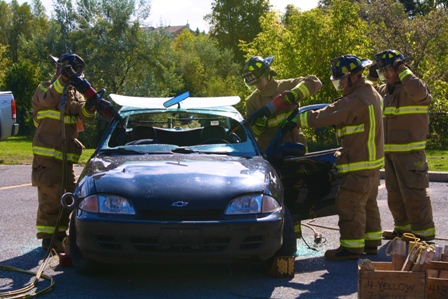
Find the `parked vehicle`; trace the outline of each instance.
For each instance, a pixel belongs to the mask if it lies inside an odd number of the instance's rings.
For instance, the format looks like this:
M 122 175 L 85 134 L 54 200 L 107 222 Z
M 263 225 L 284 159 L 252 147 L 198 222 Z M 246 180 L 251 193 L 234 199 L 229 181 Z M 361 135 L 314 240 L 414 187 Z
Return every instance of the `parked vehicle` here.
M 156 262 L 212 261 L 217 262 L 244 260 L 266 267 L 270 266 L 275 256 L 293 256 L 297 249 L 297 242 L 294 234 L 293 219 L 299 217 L 303 219 L 334 214 L 334 191 L 339 182 L 334 172 L 334 149 L 306 154 L 304 145 L 298 144 L 280 145 L 282 133 L 276 138 L 273 153 L 269 158 L 263 155 L 250 129 L 239 112 L 232 105 L 239 103 L 239 97 L 195 98 L 145 98 L 111 95 L 112 99 L 122 107 L 119 112 L 122 117 L 111 122 L 98 147 L 83 169 L 74 194 L 64 194 L 62 204 L 74 208 L 70 224 L 70 253 L 75 269 L 82 274 L 95 274 L 105 264 Z
M 0 91 L 0 141 L 12 136 L 18 135 L 19 125 L 16 121 L 16 104 L 13 95 L 11 91 Z

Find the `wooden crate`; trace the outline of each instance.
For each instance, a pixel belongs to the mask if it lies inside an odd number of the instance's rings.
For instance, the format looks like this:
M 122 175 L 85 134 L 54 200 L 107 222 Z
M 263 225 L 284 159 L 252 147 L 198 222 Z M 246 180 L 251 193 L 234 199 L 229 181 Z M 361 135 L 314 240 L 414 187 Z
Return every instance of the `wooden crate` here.
M 358 298 L 363 299 L 397 298 L 404 299 L 421 299 L 426 298 L 426 293 L 427 289 L 426 284 L 426 272 L 393 271 L 391 262 L 371 262 L 371 265 L 376 269 L 372 271 L 358 269 Z
M 430 299 L 448 298 L 448 278 L 440 278 L 430 277 L 428 274 L 427 281 L 427 298 Z M 428 270 L 439 270 L 448 271 L 448 262 L 434 261 L 429 264 Z

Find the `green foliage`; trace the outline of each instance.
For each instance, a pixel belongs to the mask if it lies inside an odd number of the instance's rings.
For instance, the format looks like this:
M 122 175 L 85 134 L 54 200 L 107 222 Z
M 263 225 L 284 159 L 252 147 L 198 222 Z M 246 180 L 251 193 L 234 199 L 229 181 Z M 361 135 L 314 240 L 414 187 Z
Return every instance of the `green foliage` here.
M 233 50 L 235 55 L 235 61 L 239 63 L 244 63 L 244 53 L 240 50 L 238 46 L 241 41 L 248 42 L 254 39 L 261 30 L 259 19 L 267 14 L 269 10 L 269 0 L 215 0 L 212 4 L 212 12 L 203 18 L 210 23 L 210 27 L 209 34 L 213 37 L 217 39 L 220 49 L 228 48 Z
M 347 54 L 353 54 L 363 58 L 369 54 L 369 44 L 364 35 L 368 24 L 360 19 L 358 15 L 359 7 L 347 1 L 335 1 L 330 10 L 315 9 L 303 12 L 294 9 L 288 10 L 287 27 L 281 23 L 278 14 L 272 13 L 261 19 L 262 31 L 251 43 L 241 45 L 249 57 L 255 55 L 266 56 L 275 55 L 273 66 L 279 74 L 279 78 L 284 78 L 304 76 L 312 74 L 318 76 L 323 83 L 323 87 L 315 97 L 303 101 L 302 105 L 320 102 L 329 102 L 340 95 L 334 88 L 329 79 L 330 75 L 329 60 L 335 57 Z
M 37 85 L 39 84 L 40 70 L 34 67 L 31 61 L 27 60 L 21 60 L 17 63 L 11 64 L 6 68 L 4 84 L 4 89 L 12 91 L 16 102 L 19 127 L 19 134 L 22 135 L 29 136 L 33 134 L 34 130 L 34 125 L 32 121 L 32 116 L 31 99 Z
M 412 71 L 427 83 L 432 93 L 430 138 L 428 148 L 442 148 L 447 146 L 446 120 L 448 85 L 448 19 L 446 1 L 413 1 L 412 13 L 408 6 L 412 1 L 350 0 L 320 0 L 318 8 L 303 12 L 289 4 L 284 14 L 269 9 L 269 0 L 231 1 L 215 0 L 212 4 L 212 12 L 205 17 L 210 26 L 210 34 L 186 31 L 173 40 L 164 30 L 154 30 L 142 25 L 150 12 L 150 0 L 136 0 L 60 0 L 54 3 L 52 19 L 48 19 L 40 0 L 36 0 L 20 5 L 14 0 L 9 3 L 0 0 L 0 89 L 13 91 L 17 101 L 21 135 L 32 135 L 34 129 L 32 125 L 30 99 L 39 81 L 49 80 L 54 73 L 54 65 L 48 54 L 58 56 L 67 52 L 74 52 L 82 56 L 87 64 L 85 75 L 95 89 L 105 88 L 107 92 L 139 96 L 173 96 L 187 90 L 194 96 L 238 95 L 244 100 L 250 93 L 240 76 L 240 70 L 246 58 L 254 55 L 275 56 L 273 67 L 281 79 L 315 74 L 324 84 L 317 95 L 303 101 L 302 105 L 330 102 L 340 95 L 330 82 L 329 60 L 340 55 L 351 54 L 372 60 L 377 52 L 390 48 L 400 50 L 405 56 Z M 99 118 L 86 126 L 79 138 L 85 145 L 95 147 L 107 124 L 107 119 Z M 325 140 L 315 140 L 316 146 L 324 142 L 334 142 L 332 134 L 321 134 Z M 246 102 L 242 101 L 236 107 L 244 114 Z M 310 141 L 314 138 L 309 131 Z

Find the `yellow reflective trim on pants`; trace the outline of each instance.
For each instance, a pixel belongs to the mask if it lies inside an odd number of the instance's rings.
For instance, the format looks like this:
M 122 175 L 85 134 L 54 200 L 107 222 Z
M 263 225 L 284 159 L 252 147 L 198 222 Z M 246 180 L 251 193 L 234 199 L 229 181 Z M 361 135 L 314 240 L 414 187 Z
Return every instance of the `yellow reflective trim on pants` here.
M 344 240 L 342 238 L 340 241 L 342 247 L 349 248 L 363 248 L 365 247 L 365 243 L 364 239 L 345 240 Z
M 359 124 L 361 125 L 353 126 L 347 126 L 337 130 L 337 135 L 338 137 L 342 137 L 346 135 L 357 134 L 355 133 L 360 133 L 364 132 L 364 124 Z
M 416 142 L 405 144 L 385 144 L 384 147 L 384 151 L 387 152 L 406 152 L 416 150 L 424 150 L 426 147 L 426 141 L 418 141 L 420 142 Z
M 430 228 L 425 230 L 411 230 L 411 234 L 412 233 L 419 236 L 426 237 L 435 236 L 435 227 Z
M 41 226 L 37 225 L 36 228 L 38 233 L 53 234 L 55 230 L 55 226 Z M 66 226 L 59 226 L 58 228 L 58 232 L 63 232 L 67 230 L 69 228 Z
M 382 232 L 380 231 L 376 231 L 378 232 L 369 232 L 365 234 L 365 240 L 370 241 L 377 240 L 381 240 L 382 238 Z
M 380 168 L 384 165 L 384 158 L 381 158 L 375 161 L 364 161 L 353 163 L 344 164 L 338 165 L 336 167 L 339 173 L 345 173 L 354 171 L 367 170 L 373 169 Z
M 409 224 L 401 226 L 396 225 L 395 224 L 394 229 L 398 231 L 403 233 L 404 232 L 410 232 L 411 230 L 411 225 Z

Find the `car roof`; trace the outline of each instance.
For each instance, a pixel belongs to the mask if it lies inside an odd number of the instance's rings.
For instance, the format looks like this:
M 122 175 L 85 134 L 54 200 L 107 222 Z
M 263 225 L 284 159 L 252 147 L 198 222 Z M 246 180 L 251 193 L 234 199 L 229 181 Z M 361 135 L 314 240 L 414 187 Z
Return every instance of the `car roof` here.
M 194 108 L 207 108 L 218 107 L 231 106 L 240 103 L 240 96 L 225 96 L 223 97 L 187 97 L 174 105 L 173 104 L 173 108 L 191 109 Z M 149 109 L 170 109 L 163 105 L 168 101 L 177 98 L 163 97 L 145 97 L 127 96 L 115 94 L 109 94 L 110 98 L 116 103 L 124 108 L 127 107 Z

